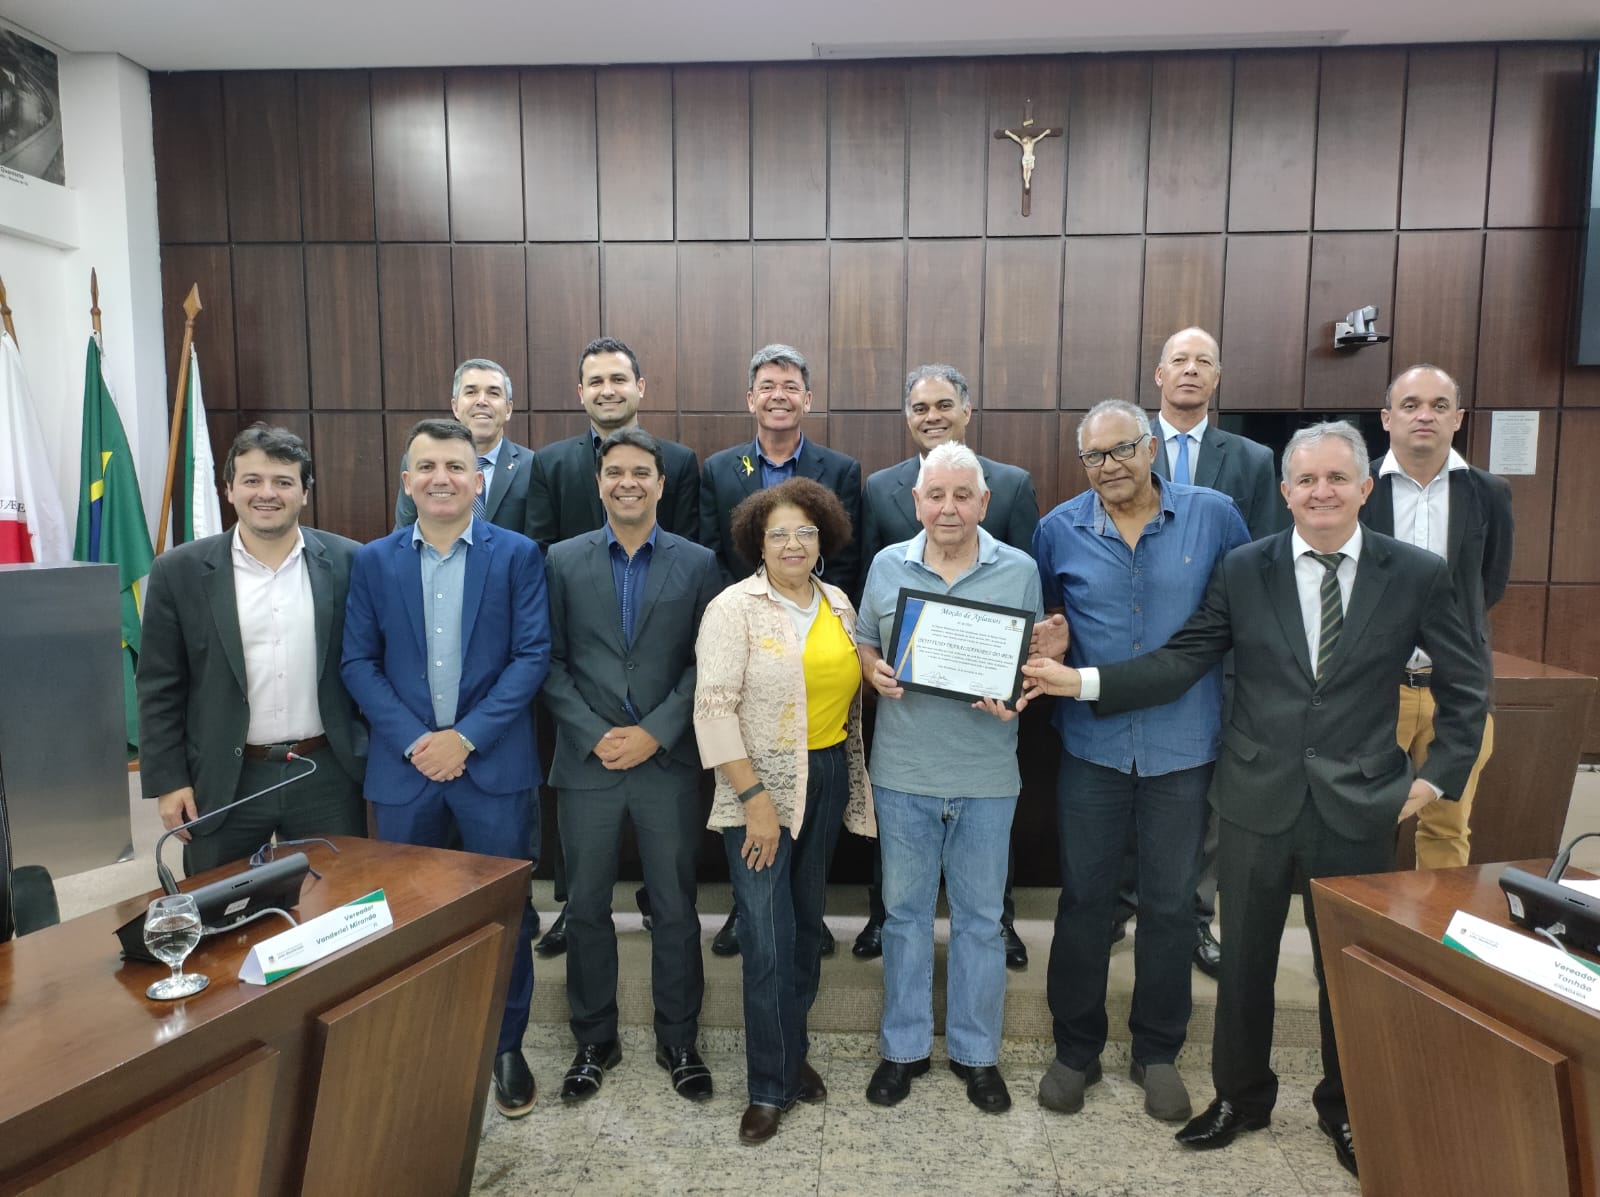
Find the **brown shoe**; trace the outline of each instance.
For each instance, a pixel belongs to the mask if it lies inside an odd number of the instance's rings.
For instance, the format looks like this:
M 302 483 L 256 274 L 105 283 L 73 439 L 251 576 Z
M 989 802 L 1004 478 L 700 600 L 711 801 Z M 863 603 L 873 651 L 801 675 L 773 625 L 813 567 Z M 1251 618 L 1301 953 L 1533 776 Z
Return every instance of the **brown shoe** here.
M 828 1093 L 825 1083 L 820 1076 L 808 1062 L 803 1062 L 800 1071 L 800 1086 L 798 1096 L 800 1102 L 808 1104 L 818 1103 L 826 1100 Z
M 776 1133 L 782 1112 L 778 1107 L 766 1105 L 752 1104 L 746 1108 L 740 1122 L 739 1139 L 744 1144 L 754 1145 L 766 1142 Z

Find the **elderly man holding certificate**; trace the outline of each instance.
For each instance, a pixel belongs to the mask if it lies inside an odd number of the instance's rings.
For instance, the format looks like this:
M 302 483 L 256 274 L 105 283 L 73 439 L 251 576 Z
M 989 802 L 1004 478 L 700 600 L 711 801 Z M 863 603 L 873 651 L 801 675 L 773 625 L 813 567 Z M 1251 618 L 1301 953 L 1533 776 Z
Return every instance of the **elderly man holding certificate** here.
M 1011 823 L 1020 786 L 1014 709 L 1020 665 L 1033 623 L 1042 616 L 1040 576 L 1030 556 L 997 541 L 980 526 L 989 497 L 981 465 L 969 447 L 953 443 L 935 446 L 923 461 L 914 491 L 922 532 L 877 554 L 870 566 L 855 634 L 865 679 L 880 697 L 870 766 L 882 853 L 886 918 L 883 935 L 885 990 L 880 1042 L 882 1060 L 867 1088 L 869 1102 L 890 1107 L 907 1097 L 912 1079 L 929 1071 L 932 1036 L 933 921 L 942 872 L 951 913 L 946 1028 L 950 1070 L 967 1082 L 968 1097 L 979 1109 L 1000 1114 L 1011 1100 L 997 1066 L 1006 980 L 1004 950 L 999 931 Z

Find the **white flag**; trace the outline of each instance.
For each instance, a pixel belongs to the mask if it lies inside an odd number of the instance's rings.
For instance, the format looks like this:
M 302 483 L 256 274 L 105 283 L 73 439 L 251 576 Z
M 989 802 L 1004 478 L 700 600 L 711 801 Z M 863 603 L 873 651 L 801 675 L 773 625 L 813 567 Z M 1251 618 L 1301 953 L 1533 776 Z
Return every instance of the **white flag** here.
M 73 556 L 72 534 L 65 520 L 64 509 L 45 456 L 44 443 L 18 347 L 9 335 L 0 331 L 0 426 L 5 431 L 0 440 L 0 563 L 46 563 L 71 561 Z
M 186 525 L 182 536 L 174 538 L 176 542 L 183 543 L 222 532 L 222 525 L 216 480 L 216 469 L 202 399 L 202 392 L 197 353 L 191 344 L 187 414 L 187 443 L 188 453 L 185 467 L 188 496 L 185 506 Z

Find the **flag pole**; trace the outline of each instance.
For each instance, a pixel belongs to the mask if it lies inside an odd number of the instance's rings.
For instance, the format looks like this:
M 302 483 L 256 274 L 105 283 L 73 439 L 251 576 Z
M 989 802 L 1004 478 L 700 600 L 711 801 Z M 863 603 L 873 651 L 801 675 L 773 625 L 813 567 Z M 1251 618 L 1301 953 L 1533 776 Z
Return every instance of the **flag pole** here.
M 6 291 L 3 279 L 0 279 L 0 322 L 3 326 L 4 330 L 14 343 L 18 343 L 12 317 L 12 311 L 8 305 Z
M 91 267 L 91 307 L 90 311 L 93 330 L 98 340 L 103 338 L 102 321 L 102 315 L 99 302 L 97 274 L 95 269 Z
M 195 318 L 202 309 L 196 282 L 191 288 L 183 303 L 186 318 L 179 358 L 178 375 L 173 407 L 165 481 L 160 510 L 157 537 L 154 548 L 157 555 L 164 551 L 168 522 L 171 510 L 176 467 L 185 412 L 191 351 Z

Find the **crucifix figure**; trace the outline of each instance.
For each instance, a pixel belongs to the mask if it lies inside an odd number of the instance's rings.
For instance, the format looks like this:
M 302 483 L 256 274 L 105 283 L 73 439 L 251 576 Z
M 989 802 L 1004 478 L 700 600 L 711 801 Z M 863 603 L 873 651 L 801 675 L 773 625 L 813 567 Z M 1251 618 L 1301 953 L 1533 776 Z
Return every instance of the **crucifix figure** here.
M 1032 109 L 1032 100 L 1028 99 L 1025 105 L 1025 115 L 1020 129 L 1001 128 L 994 131 L 996 140 L 1011 139 L 1021 148 L 1021 167 L 1023 182 L 1021 213 L 1023 217 L 1031 216 L 1031 178 L 1036 161 L 1034 151 L 1035 143 L 1048 137 L 1062 135 L 1062 130 L 1050 128 L 1036 130 Z

